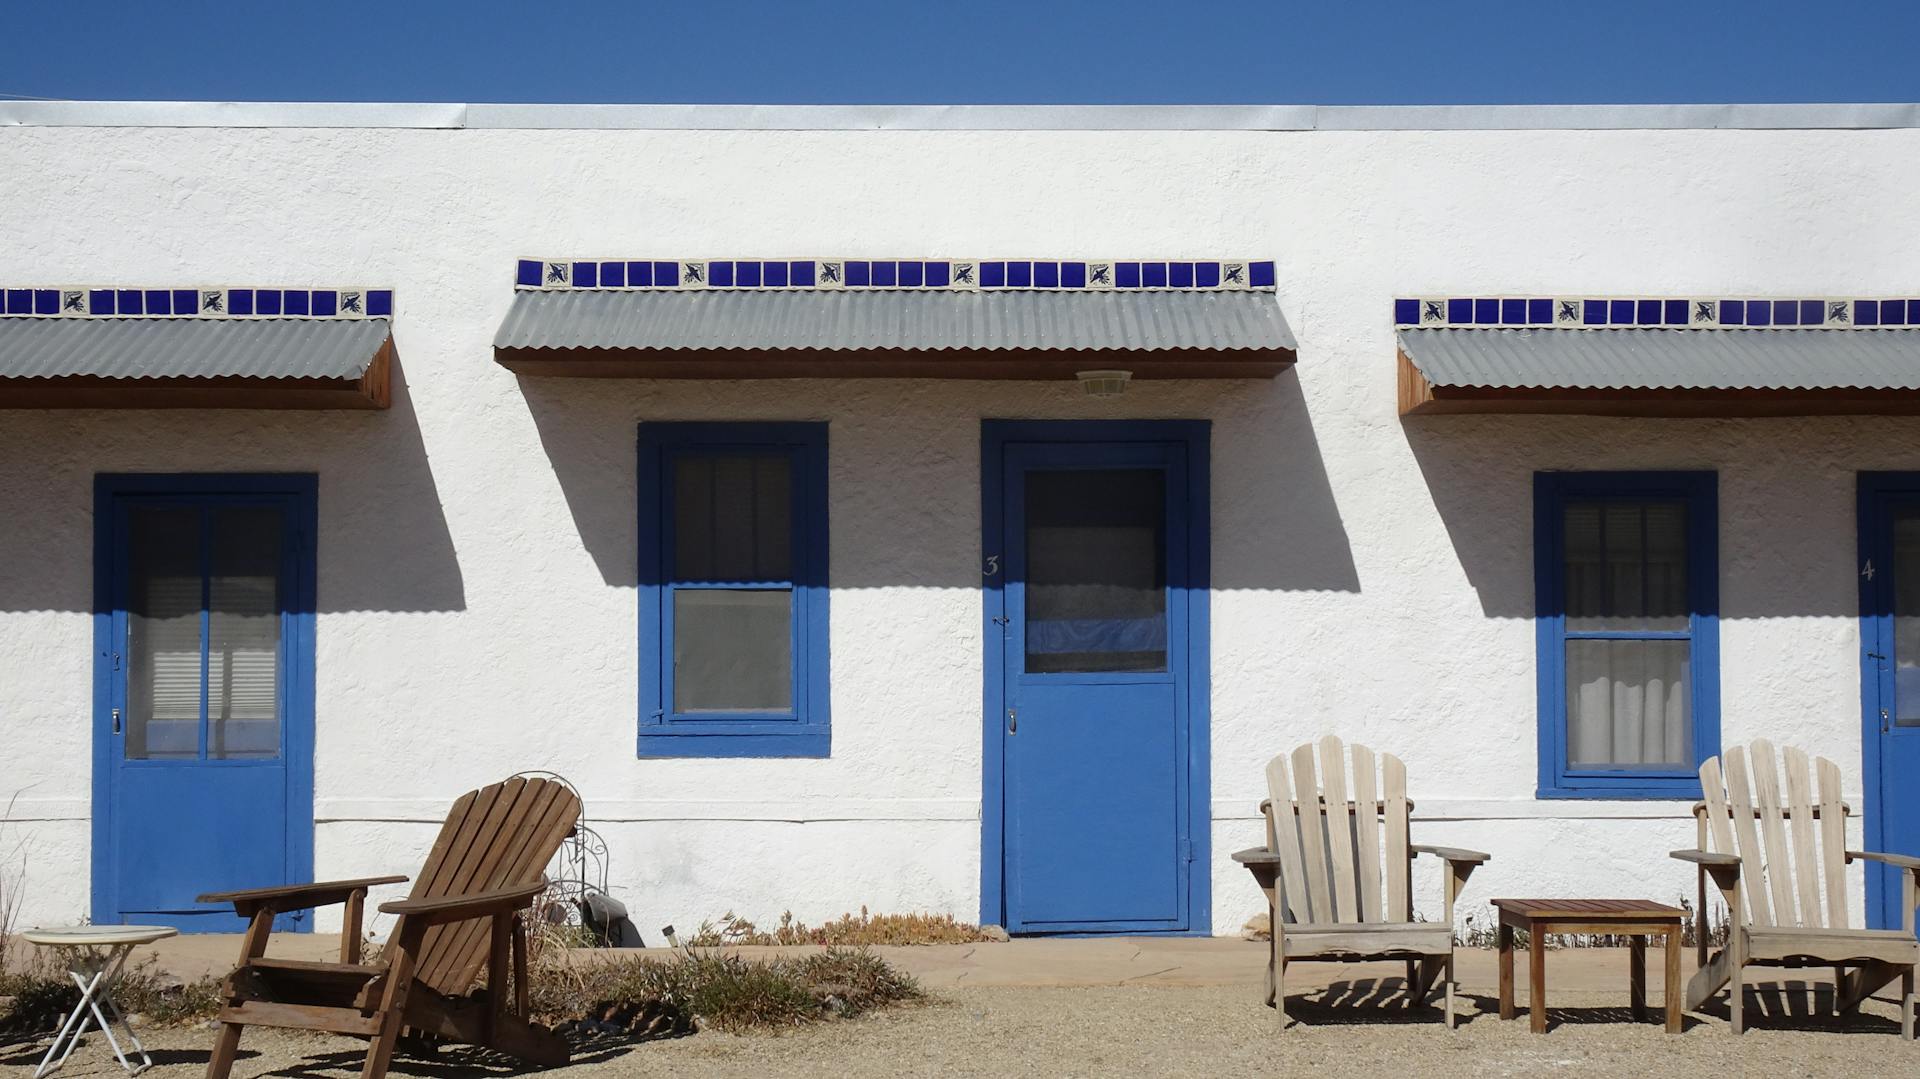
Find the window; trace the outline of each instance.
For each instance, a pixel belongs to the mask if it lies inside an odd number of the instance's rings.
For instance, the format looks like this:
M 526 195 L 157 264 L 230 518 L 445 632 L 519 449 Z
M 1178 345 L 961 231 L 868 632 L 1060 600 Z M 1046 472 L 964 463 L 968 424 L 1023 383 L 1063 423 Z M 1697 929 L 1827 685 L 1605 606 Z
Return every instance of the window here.
M 1541 797 L 1700 798 L 1697 765 L 1719 751 L 1716 478 L 1713 473 L 1651 472 L 1647 473 L 1537 473 L 1535 480 L 1535 537 L 1539 720 L 1539 793 Z
M 829 748 L 827 673 L 826 425 L 821 423 L 645 423 L 640 430 L 641 715 L 639 752 L 649 757 L 825 757 Z

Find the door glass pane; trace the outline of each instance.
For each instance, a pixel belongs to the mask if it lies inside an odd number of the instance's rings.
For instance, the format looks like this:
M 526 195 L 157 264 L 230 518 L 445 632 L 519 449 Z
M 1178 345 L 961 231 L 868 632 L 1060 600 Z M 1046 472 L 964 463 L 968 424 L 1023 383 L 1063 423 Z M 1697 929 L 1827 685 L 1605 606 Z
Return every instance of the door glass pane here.
M 682 455 L 675 457 L 672 477 L 674 517 L 674 577 L 683 581 L 783 581 L 792 579 L 791 460 L 785 453 L 730 453 L 723 455 Z
M 1031 673 L 1165 671 L 1167 665 L 1165 510 L 1165 475 L 1159 469 L 1030 471 L 1026 475 L 1025 663 Z
M 1689 673 L 1690 641 L 1681 640 L 1570 640 L 1566 642 L 1567 752 L 1569 766 L 1576 769 L 1686 769 L 1692 766 Z
M 1684 631 L 1689 628 L 1686 564 L 1687 535 L 1684 503 L 1677 501 L 1568 500 L 1563 511 L 1564 584 L 1566 628 L 1573 631 Z
M 793 707 L 792 647 L 792 590 L 678 589 L 673 591 L 673 692 L 675 713 L 720 712 L 791 712 Z
M 1895 683 L 1895 723 L 1904 727 L 1920 726 L 1920 505 L 1906 504 L 1896 508 L 1893 523 L 1893 562 L 1892 571 Z
M 271 758 L 279 755 L 281 725 L 279 683 L 281 612 L 282 511 L 274 507 L 220 507 L 212 511 L 211 575 L 209 580 L 208 735 L 207 757 L 214 759 Z
M 129 760 L 198 758 L 201 697 L 201 614 L 202 602 L 201 539 L 202 513 L 196 508 L 141 506 L 129 510 L 129 576 L 127 584 L 127 697 L 124 753 Z

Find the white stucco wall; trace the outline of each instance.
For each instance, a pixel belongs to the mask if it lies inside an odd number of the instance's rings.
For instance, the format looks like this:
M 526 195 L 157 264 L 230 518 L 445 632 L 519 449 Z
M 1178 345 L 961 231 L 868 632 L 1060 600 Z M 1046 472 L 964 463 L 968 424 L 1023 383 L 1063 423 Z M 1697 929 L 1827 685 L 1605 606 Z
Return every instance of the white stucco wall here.
M 0 798 L 16 797 L 6 837 L 27 842 L 26 921 L 67 920 L 86 913 L 90 750 L 92 476 L 98 471 L 301 470 L 320 474 L 316 871 L 322 878 L 411 869 L 453 795 L 521 768 L 552 768 L 574 780 L 612 851 L 612 884 L 646 934 L 734 911 L 758 921 L 916 908 L 978 916 L 981 776 L 978 422 L 984 417 L 1195 417 L 1213 420 L 1213 930 L 1232 933 L 1257 907 L 1257 892 L 1225 854 L 1253 842 L 1264 759 L 1329 730 L 1404 756 L 1422 818 L 1415 839 L 1493 851 L 1465 907 L 1501 893 L 1692 896 L 1692 877 L 1664 855 L 1693 836 L 1685 804 L 1536 802 L 1530 476 L 1540 468 L 1698 468 L 1720 472 L 1723 735 L 1729 743 L 1765 734 L 1833 756 L 1861 804 L 1854 472 L 1920 467 L 1920 419 L 1636 420 L 1561 417 L 1397 418 L 1389 300 L 1401 294 L 1875 295 L 1913 290 L 1920 207 L 1910 196 L 1920 131 L 974 132 L 272 130 L 0 128 L 0 282 L 392 284 L 401 385 L 387 414 L 0 411 Z M 1066 383 L 875 382 L 719 383 L 517 379 L 490 359 L 518 255 L 1271 256 L 1300 346 L 1298 372 L 1270 381 L 1136 383 L 1124 397 L 1092 401 Z M 635 760 L 634 444 L 637 420 L 717 418 L 830 421 L 833 754 L 829 760 Z M 1417 903 L 1436 913 L 1439 883 L 1430 872 Z

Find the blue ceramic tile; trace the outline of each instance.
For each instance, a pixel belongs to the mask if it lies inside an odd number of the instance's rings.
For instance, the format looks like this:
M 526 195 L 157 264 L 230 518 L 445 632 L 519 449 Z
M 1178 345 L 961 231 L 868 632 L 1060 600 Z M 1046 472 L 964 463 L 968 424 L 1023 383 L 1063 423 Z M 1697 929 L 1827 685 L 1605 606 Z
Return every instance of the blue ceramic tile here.
M 680 265 L 675 261 L 653 261 L 652 283 L 654 287 L 674 287 L 679 283 Z
M 575 287 L 586 288 L 598 287 L 598 263 L 592 262 L 574 262 L 572 266 L 572 283 Z
M 1057 288 L 1059 284 L 1059 264 L 1052 262 L 1039 262 L 1034 264 L 1034 278 L 1033 283 L 1036 288 Z
M 787 287 L 790 282 L 790 268 L 788 263 L 784 261 L 765 262 L 762 268 L 762 281 L 765 286 L 778 288 Z
M 1658 325 L 1662 320 L 1662 303 L 1658 300 L 1645 299 L 1636 302 L 1636 309 L 1635 322 L 1639 325 Z
M 627 266 L 627 280 L 629 287 L 650 287 L 654 284 L 653 263 L 649 261 L 630 261 Z
M 120 316 L 137 315 L 144 313 L 144 293 L 137 290 L 118 290 L 116 302 L 117 312 Z
M 749 288 L 759 288 L 763 283 L 763 264 L 758 261 L 744 261 L 735 263 L 735 282 L 738 287 Z
M 1688 317 L 1688 305 L 1686 300 L 1664 300 L 1663 311 L 1663 321 L 1669 325 L 1686 325 Z
M 921 287 L 925 281 L 925 264 L 917 260 L 900 261 L 897 265 L 897 283 L 903 287 Z
M 731 261 L 713 261 L 708 263 L 707 284 L 716 287 L 732 287 L 735 283 L 735 264 Z
M 58 290 L 50 289 L 36 289 L 34 293 L 34 310 L 36 314 L 47 315 L 58 314 L 60 309 L 60 299 Z
M 1810 326 L 1818 326 L 1824 323 L 1825 306 L 1822 301 L 1812 300 L 1800 301 L 1799 321 L 1801 325 Z
M 1526 320 L 1526 302 L 1522 299 L 1505 299 L 1501 301 L 1500 323 L 1511 325 L 1524 325 Z
M 1114 270 L 1116 287 L 1125 288 L 1138 288 L 1141 284 L 1141 264 L 1136 262 L 1121 262 L 1115 264 Z
M 1553 300 L 1545 297 L 1527 300 L 1527 320 L 1529 324 L 1551 324 L 1553 320 Z
M 844 283 L 849 286 L 866 286 L 870 284 L 870 267 L 867 261 L 849 261 L 843 264 Z
M 1083 262 L 1064 262 L 1059 265 L 1061 286 L 1067 288 L 1084 288 L 1087 284 L 1087 264 Z
M 282 313 L 282 294 L 280 290 L 270 289 L 262 289 L 255 292 L 255 309 L 257 314 L 277 316 Z
M 516 284 L 527 286 L 537 286 L 541 284 L 543 265 L 540 261 L 522 259 L 517 262 Z
M 1023 288 L 1032 286 L 1032 262 L 1024 260 L 1007 262 L 1007 287 Z
M 1785 326 L 1794 326 L 1799 324 L 1801 305 L 1798 301 L 1786 300 L 1780 300 L 1772 302 L 1772 319 L 1774 325 Z
M 1744 325 L 1745 315 L 1745 302 L 1738 300 L 1732 300 L 1722 299 L 1719 304 L 1719 322 L 1724 325 Z
M 1394 320 L 1396 325 L 1413 325 L 1419 322 L 1419 302 L 1415 299 L 1402 298 L 1394 300 Z
M 1449 324 L 1471 324 L 1473 320 L 1473 301 L 1465 298 L 1456 298 L 1447 300 L 1447 320 Z
M 1906 303 L 1907 325 L 1920 325 L 1920 299 L 1908 299 Z
M 1192 262 L 1174 262 L 1169 264 L 1169 283 L 1172 287 L 1181 288 L 1191 288 L 1194 282 Z
M 1857 326 L 1875 326 L 1880 324 L 1879 302 L 1871 300 L 1859 300 L 1854 303 L 1853 324 Z
M 789 264 L 790 283 L 795 286 L 802 287 L 813 287 L 816 283 L 816 264 L 811 260 L 796 260 Z
M 1881 325 L 1906 325 L 1908 321 L 1907 316 L 1907 305 L 1905 301 L 1899 300 L 1885 300 L 1880 302 L 1879 316 Z
M 393 309 L 393 293 L 391 289 L 368 290 L 365 297 L 365 312 L 368 316 L 379 317 L 390 317 Z
M 924 263 L 924 282 L 926 286 L 940 288 L 948 287 L 951 281 L 951 263 L 942 261 Z
M 309 300 L 309 293 L 305 290 L 285 290 L 283 294 L 283 312 L 288 315 L 310 315 Z
M 197 289 L 177 289 L 172 291 L 172 310 L 175 315 L 193 315 L 199 313 L 199 294 Z
M 253 289 L 232 289 L 228 291 L 227 306 L 230 314 L 239 315 L 251 315 L 255 313 L 255 295 Z
M 1590 299 L 1582 302 L 1584 325 L 1607 325 L 1608 305 L 1606 301 Z
M 1772 326 L 1772 304 L 1765 300 L 1747 300 L 1745 314 L 1745 325 L 1752 326 Z
M 1264 288 L 1275 286 L 1275 263 L 1271 261 L 1258 261 L 1250 264 L 1248 269 L 1249 285 L 1253 287 Z
M 145 298 L 145 315 L 166 315 L 172 313 L 172 294 L 170 290 L 146 290 L 144 294 Z
M 1631 325 L 1634 321 L 1634 302 L 1629 300 L 1614 300 L 1608 302 L 1608 323 L 1612 325 Z
M 627 285 L 627 263 L 623 261 L 609 261 L 601 264 L 599 275 L 602 286 L 619 288 Z
M 22 288 L 20 289 L 6 289 L 4 295 L 4 311 L 8 314 L 29 314 L 32 310 L 32 299 L 31 290 Z
M 1195 283 L 1198 288 L 1218 288 L 1221 282 L 1221 271 L 1219 262 L 1208 261 L 1195 263 Z
M 1481 298 L 1473 300 L 1473 323 L 1477 325 L 1497 325 L 1499 320 L 1499 304 L 1497 299 L 1487 298 Z
M 878 261 L 870 263 L 872 284 L 877 287 L 894 287 L 897 283 L 897 266 L 895 261 Z
M 115 313 L 114 301 L 115 293 L 111 290 L 90 290 L 88 297 L 88 310 L 90 314 L 99 315 L 110 315 Z
M 311 295 L 311 314 L 315 316 L 335 316 L 338 312 L 338 295 L 336 290 L 314 290 Z
M 1143 287 L 1154 288 L 1167 288 L 1168 280 L 1167 265 L 1162 262 L 1141 263 Z

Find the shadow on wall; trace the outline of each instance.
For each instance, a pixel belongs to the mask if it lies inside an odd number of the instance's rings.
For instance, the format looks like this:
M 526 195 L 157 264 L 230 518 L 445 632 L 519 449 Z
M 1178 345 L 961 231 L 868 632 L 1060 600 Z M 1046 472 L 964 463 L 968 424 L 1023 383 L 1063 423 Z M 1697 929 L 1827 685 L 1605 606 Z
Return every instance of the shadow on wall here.
M 1169 382 L 1149 417 L 1125 410 L 1125 402 L 1088 402 L 1073 385 L 925 380 L 807 382 L 803 391 L 781 381 L 714 383 L 518 376 L 520 389 L 585 547 L 609 586 L 637 586 L 636 425 L 645 420 L 825 419 L 831 422 L 829 481 L 833 496 L 831 587 L 839 588 L 979 588 L 981 419 L 1199 417 L 1212 419 L 1213 588 L 1358 592 L 1357 570 L 1297 377 L 1289 370 L 1276 379 Z M 820 405 L 813 413 L 795 411 L 795 399 Z
M 101 472 L 310 472 L 319 475 L 319 611 L 462 611 L 466 604 L 462 576 L 402 367 L 395 354 L 391 408 L 379 412 L 203 410 L 0 412 L 0 458 L 12 466 L 0 473 L 0 512 L 9 522 L 0 531 L 0 611 L 93 611 L 93 476 Z
M 1699 470 L 1719 473 L 1720 617 L 1724 619 L 1812 616 L 1856 618 L 1854 468 L 1864 467 L 1841 451 L 1836 433 L 1858 420 L 1791 419 L 1729 420 L 1631 420 L 1568 416 L 1415 416 L 1400 423 L 1461 567 L 1488 617 L 1534 619 L 1533 477 L 1540 470 Z

